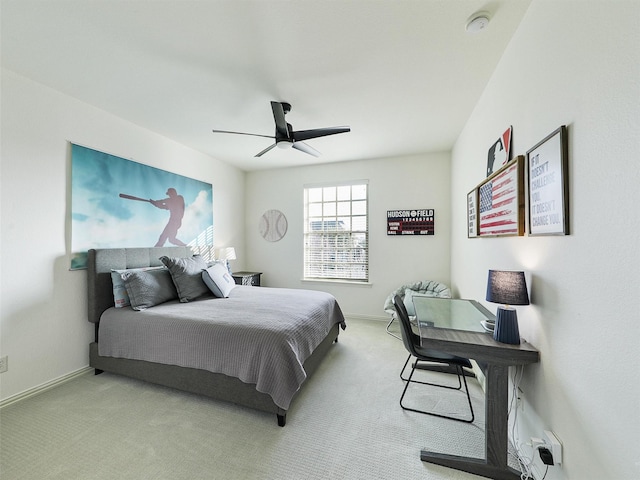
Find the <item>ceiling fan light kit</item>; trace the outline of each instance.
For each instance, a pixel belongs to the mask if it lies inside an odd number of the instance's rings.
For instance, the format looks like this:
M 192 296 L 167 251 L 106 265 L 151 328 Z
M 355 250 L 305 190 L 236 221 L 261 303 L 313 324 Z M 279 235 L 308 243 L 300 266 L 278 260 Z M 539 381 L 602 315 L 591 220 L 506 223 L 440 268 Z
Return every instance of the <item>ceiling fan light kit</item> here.
M 276 146 L 283 149 L 293 148 L 316 157 L 320 156 L 320 152 L 305 143 L 304 140 L 308 140 L 324 136 L 350 132 L 350 126 L 320 128 L 307 130 L 294 131 L 291 124 L 287 123 L 284 116 L 291 111 L 291 104 L 284 102 L 278 102 L 272 101 L 271 105 L 275 123 L 275 136 L 220 130 L 211 130 L 215 133 L 224 133 L 256 136 L 274 139 L 276 142 L 254 156 L 260 157 Z
M 484 30 L 488 25 L 490 21 L 490 13 L 483 11 L 477 12 L 470 16 L 466 23 L 465 30 L 469 33 L 478 33 Z

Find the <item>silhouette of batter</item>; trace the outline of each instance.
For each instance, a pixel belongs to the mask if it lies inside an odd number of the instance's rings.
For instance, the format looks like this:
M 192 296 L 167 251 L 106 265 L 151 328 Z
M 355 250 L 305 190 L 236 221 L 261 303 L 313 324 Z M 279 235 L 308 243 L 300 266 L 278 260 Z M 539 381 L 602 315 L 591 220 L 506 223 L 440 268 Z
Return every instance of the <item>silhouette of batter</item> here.
M 186 246 L 186 244 L 177 238 L 177 233 L 182 224 L 185 208 L 184 198 L 173 188 L 169 188 L 166 193 L 168 198 L 161 200 L 150 200 L 150 203 L 156 207 L 162 209 L 169 210 L 170 216 L 168 223 L 161 234 L 155 246 L 160 247 L 164 245 L 167 240 L 172 244 L 178 246 Z

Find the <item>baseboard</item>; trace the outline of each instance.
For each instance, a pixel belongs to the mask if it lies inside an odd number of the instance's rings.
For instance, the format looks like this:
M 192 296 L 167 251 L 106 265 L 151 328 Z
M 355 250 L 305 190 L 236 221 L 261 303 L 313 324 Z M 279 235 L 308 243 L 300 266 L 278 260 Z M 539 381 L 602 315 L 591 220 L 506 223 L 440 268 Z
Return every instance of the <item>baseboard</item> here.
M 347 321 L 350 319 L 359 320 L 368 320 L 384 322 L 389 322 L 390 318 L 388 315 L 384 316 L 379 316 L 369 315 L 345 313 L 344 316 Z
M 80 369 L 40 385 L 17 394 L 0 401 L 0 408 L 1 408 L 33 396 L 60 385 L 88 372 L 93 372 L 93 368 L 87 366 Z

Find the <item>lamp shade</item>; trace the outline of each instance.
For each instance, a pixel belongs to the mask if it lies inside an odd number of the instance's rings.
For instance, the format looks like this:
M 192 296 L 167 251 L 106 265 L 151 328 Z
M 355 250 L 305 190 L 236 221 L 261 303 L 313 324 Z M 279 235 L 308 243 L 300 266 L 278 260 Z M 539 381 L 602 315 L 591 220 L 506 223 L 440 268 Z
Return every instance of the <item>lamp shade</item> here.
M 518 271 L 509 271 L 489 270 L 487 283 L 486 300 L 490 302 L 508 305 L 529 305 L 529 300 L 524 272 Z
M 218 258 L 221 260 L 234 260 L 236 259 L 236 255 L 235 248 L 233 247 L 227 247 L 223 248 L 218 249 Z

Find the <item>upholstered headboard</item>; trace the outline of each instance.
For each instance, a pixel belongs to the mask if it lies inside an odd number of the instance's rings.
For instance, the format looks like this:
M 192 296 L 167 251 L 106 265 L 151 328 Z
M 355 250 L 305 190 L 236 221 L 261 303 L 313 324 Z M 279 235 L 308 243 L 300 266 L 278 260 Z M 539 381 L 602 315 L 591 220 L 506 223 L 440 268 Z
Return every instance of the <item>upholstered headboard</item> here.
M 111 269 L 124 269 L 163 265 L 159 258 L 163 256 L 176 257 L 187 257 L 192 255 L 191 247 L 155 247 L 151 248 L 126 248 L 104 249 L 92 249 L 88 251 L 88 261 L 87 265 L 88 275 L 88 321 L 94 323 L 98 323 L 103 312 L 114 305 L 113 290 L 111 276 Z

